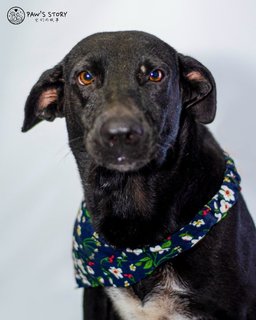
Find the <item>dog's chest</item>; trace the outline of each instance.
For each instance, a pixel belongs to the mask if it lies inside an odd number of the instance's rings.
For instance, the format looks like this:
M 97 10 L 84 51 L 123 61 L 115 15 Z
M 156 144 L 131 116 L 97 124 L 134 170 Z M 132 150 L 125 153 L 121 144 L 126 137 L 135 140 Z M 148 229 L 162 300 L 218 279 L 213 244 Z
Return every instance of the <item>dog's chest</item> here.
M 113 303 L 116 310 L 123 320 L 187 320 L 192 319 L 189 315 L 186 299 L 182 298 L 188 294 L 188 290 L 175 279 L 173 275 L 165 274 L 157 286 L 141 301 L 134 293 L 132 289 L 120 288 L 107 288 L 106 291 Z

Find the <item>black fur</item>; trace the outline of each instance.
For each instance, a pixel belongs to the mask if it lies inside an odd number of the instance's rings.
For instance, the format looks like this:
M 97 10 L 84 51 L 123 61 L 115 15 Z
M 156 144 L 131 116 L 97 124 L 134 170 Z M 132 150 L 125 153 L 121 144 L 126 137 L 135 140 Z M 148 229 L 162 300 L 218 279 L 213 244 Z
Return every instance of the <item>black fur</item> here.
M 209 70 L 193 58 L 181 55 L 168 45 L 152 35 L 140 32 L 98 33 L 83 40 L 54 68 L 43 74 L 32 90 L 26 104 L 23 131 L 28 130 L 43 119 L 52 120 L 57 116 L 65 116 L 71 148 L 77 162 L 88 208 L 93 214 L 93 221 L 98 232 L 115 246 L 134 248 L 156 243 L 188 222 L 212 197 L 220 188 L 225 167 L 223 151 L 204 125 L 214 120 L 216 108 L 216 90 L 214 80 Z M 184 297 L 190 313 L 199 319 L 223 319 L 252 320 L 256 318 L 256 234 L 254 225 L 241 195 L 239 200 L 226 219 L 216 226 L 203 241 L 186 253 L 168 262 L 179 278 L 189 287 L 190 295 Z M 115 320 L 119 319 L 102 288 L 85 290 L 84 319 L 102 320 L 107 319 Z M 132 288 L 142 301 L 158 281 L 162 271 L 160 267 L 154 274 Z M 39 96 L 50 88 L 56 88 L 58 99 L 43 108 L 38 105 Z M 77 83 L 77 76 L 87 69 L 95 78 L 90 85 L 82 86 Z M 108 127 L 114 122 L 119 124 L 113 127 L 115 140 L 106 142 L 102 127 L 107 123 Z M 149 81 L 149 73 L 156 69 L 162 71 L 163 79 L 158 82 Z M 137 138 L 127 141 L 135 125 Z M 122 155 L 122 161 L 117 160 Z

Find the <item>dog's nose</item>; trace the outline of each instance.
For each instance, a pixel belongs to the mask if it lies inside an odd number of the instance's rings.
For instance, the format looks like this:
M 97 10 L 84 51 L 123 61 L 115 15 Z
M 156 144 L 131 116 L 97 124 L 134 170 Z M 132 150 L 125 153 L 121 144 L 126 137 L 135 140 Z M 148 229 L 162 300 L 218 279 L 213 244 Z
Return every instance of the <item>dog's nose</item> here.
M 134 146 L 138 144 L 142 140 L 144 133 L 143 126 L 135 119 L 129 118 L 113 118 L 109 119 L 103 123 L 100 129 L 100 134 L 101 140 L 105 146 L 109 147 Z

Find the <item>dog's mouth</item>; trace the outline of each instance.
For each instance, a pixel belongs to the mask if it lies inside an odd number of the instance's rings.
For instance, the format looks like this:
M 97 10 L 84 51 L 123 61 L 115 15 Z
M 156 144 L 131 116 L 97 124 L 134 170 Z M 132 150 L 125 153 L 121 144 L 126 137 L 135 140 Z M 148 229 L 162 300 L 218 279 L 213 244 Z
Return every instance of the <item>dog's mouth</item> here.
M 86 149 L 95 162 L 99 165 L 111 170 L 116 170 L 122 172 L 135 171 L 143 167 L 149 163 L 151 159 L 151 151 L 150 153 L 151 148 L 150 146 L 138 147 L 128 151 L 123 149 L 115 150 L 116 149 L 111 150 L 101 147 L 97 141 L 92 142 L 90 141 L 85 145 L 87 145 Z
M 145 166 L 150 160 L 146 158 L 147 159 L 131 159 L 126 156 L 118 156 L 116 160 L 116 162 L 104 162 L 103 164 L 106 168 L 123 172 L 130 171 L 135 171 Z

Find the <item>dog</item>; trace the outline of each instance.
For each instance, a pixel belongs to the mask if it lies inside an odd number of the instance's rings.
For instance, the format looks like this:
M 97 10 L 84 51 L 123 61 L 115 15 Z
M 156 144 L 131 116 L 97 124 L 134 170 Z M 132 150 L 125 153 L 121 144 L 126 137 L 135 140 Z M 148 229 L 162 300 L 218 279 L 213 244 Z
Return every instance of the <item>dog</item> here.
M 22 131 L 26 132 L 43 120 L 53 121 L 57 117 L 65 117 L 66 121 L 70 147 L 76 160 L 82 183 L 87 208 L 91 215 L 96 234 L 105 239 L 114 249 L 127 248 L 131 251 L 157 244 L 177 230 L 182 230 L 204 206 L 221 189 L 226 163 L 226 155 L 204 124 L 214 121 L 216 110 L 216 86 L 213 76 L 207 68 L 195 59 L 181 54 L 163 41 L 152 35 L 137 31 L 97 33 L 82 40 L 54 67 L 44 72 L 29 94 L 25 107 L 25 118 Z M 225 218 L 217 223 L 195 246 L 160 265 L 149 275 L 128 287 L 108 286 L 87 287 L 84 291 L 84 319 L 137 320 L 183 320 L 187 319 L 206 320 L 221 319 L 256 320 L 256 237 L 255 226 L 240 192 L 238 192 L 236 203 L 231 206 L 224 202 L 228 210 Z M 113 262 L 114 256 L 107 261 Z

